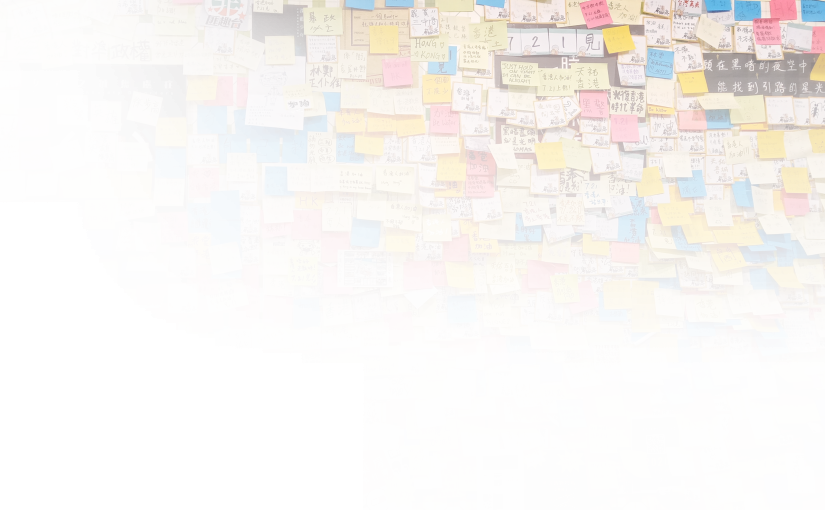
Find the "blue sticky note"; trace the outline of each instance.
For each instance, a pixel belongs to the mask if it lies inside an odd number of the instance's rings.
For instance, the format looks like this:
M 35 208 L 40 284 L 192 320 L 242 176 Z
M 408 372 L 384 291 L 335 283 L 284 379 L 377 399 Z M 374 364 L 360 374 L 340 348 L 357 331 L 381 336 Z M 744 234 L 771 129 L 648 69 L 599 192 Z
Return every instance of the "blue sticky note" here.
M 746 1 L 734 0 L 734 11 L 735 21 L 750 21 L 761 17 L 761 1 Z M 803 5 L 804 7 L 804 0 Z
M 678 178 L 677 181 L 679 188 L 681 198 L 690 198 L 703 197 L 707 196 L 706 188 L 704 182 L 701 169 L 692 171 L 693 176 L 690 178 Z
M 707 126 L 708 130 L 721 129 L 732 129 L 733 125 L 730 120 L 730 111 L 725 109 L 726 110 L 705 110 Z
M 784 474 L 779 475 L 767 473 L 765 473 L 765 490 L 768 494 L 768 503 L 775 505 L 785 503 L 795 503 L 796 501 L 791 493 L 788 492 L 788 475 Z
M 744 207 L 754 207 L 751 185 L 750 180 L 747 179 L 743 181 L 737 181 L 732 184 L 732 189 L 737 206 Z
M 352 222 L 350 243 L 352 247 L 357 247 L 376 248 L 379 246 L 381 230 L 381 221 L 364 220 L 353 218 Z
M 665 387 L 665 395 L 667 398 L 667 402 L 669 405 L 676 406 L 683 404 L 691 404 L 694 402 L 693 397 L 693 393 L 690 388 L 686 375 L 673 375 L 668 379 L 661 379 Z
M 210 106 L 198 105 L 197 110 L 197 124 L 198 134 L 227 134 L 227 129 L 228 119 L 226 106 Z
M 250 142 L 251 152 L 257 153 L 257 163 L 276 163 L 280 162 L 280 151 L 281 141 L 279 136 L 275 138 L 261 139 L 251 139 Z
M 311 132 L 328 132 L 328 119 L 326 115 L 320 115 L 322 116 L 304 117 L 304 131 Z
M 92 256 L 97 257 L 109 257 L 112 253 L 112 245 L 114 244 L 115 234 L 115 230 L 84 230 L 83 232 L 85 235 L 84 239 L 89 242 L 89 249 L 92 250 Z
M 246 110 L 244 109 L 234 111 L 235 131 L 235 135 L 245 138 L 256 138 L 263 139 L 274 136 L 279 136 L 286 131 L 275 128 L 258 126 L 248 126 L 245 122 Z
M 504 338 L 507 345 L 507 354 L 510 365 L 536 365 L 536 350 L 530 347 L 530 336 L 509 336 Z
M 556 400 L 556 406 L 559 411 L 559 421 L 561 421 L 561 428 L 566 429 L 575 429 L 587 427 L 587 418 L 584 417 L 584 401 L 576 398 L 568 400 Z
M 209 216 L 211 209 L 211 204 L 207 203 L 189 203 L 187 206 L 187 220 L 188 231 L 191 233 L 208 233 Z
M 292 196 L 294 193 L 288 190 L 287 181 L 287 167 L 275 166 L 268 166 L 264 166 L 264 194 L 267 196 Z
M 619 222 L 618 229 L 618 242 L 645 244 L 646 222 L 646 218 L 644 217 L 633 215 L 626 215 L 618 218 Z
M 691 373 L 693 374 L 693 387 L 699 390 L 721 390 L 723 387 L 713 384 L 713 377 L 710 371 L 710 363 L 694 363 Z
M 449 58 L 448 62 L 429 62 L 427 74 L 444 75 L 456 75 L 457 71 L 457 46 L 449 46 Z
M 812 0 L 802 0 L 802 21 L 825 21 L 825 4 Z
M 730 11 L 732 7 L 731 6 L 731 0 L 705 0 L 705 4 L 707 12 L 717 12 Z
M 628 320 L 627 314 L 627 310 L 605 309 L 604 298 L 604 293 L 598 293 L 599 305 L 599 319 L 603 321 L 612 322 L 624 322 Z
M 500 8 L 504 8 L 505 2 L 505 0 L 476 0 L 476 5 L 481 5 Z
M 235 220 L 240 221 L 241 217 L 240 212 L 240 193 L 236 190 L 228 190 L 224 191 L 215 191 L 211 192 L 209 220 Z
M 326 110 L 329 112 L 340 112 L 341 92 L 323 92 L 325 101 Z
M 159 178 L 185 178 L 186 174 L 186 149 L 175 147 L 157 147 L 155 150 L 155 176 Z
M 374 0 L 346 0 L 345 7 L 362 10 L 367 10 L 371 11 L 374 10 Z
M 540 226 L 525 227 L 523 222 L 522 213 L 516 213 L 516 223 L 515 242 L 542 242 L 542 227 Z
M 414 4 L 414 0 L 386 0 L 385 5 L 387 8 L 394 7 L 404 7 L 411 8 L 415 7 Z
M 336 163 L 345 163 L 364 164 L 364 155 L 355 152 L 355 134 L 336 134 Z
M 476 322 L 478 314 L 476 304 L 476 300 L 475 296 L 450 296 L 446 298 L 446 306 L 449 324 L 472 324 Z
M 766 269 L 762 268 L 757 269 L 751 269 L 749 272 L 749 277 L 750 283 L 754 290 L 774 290 L 778 288 L 778 286 Z
M 124 260 L 120 267 L 120 271 L 117 275 L 117 277 L 123 280 L 139 280 L 144 282 L 148 282 L 152 277 L 152 271 L 126 271 L 126 261 Z
M 306 131 L 297 131 L 283 138 L 283 163 L 307 163 L 307 153 L 308 137 Z
M 648 77 L 667 79 L 672 79 L 674 62 L 674 52 L 670 51 L 653 48 L 648 48 L 647 56 L 646 75 Z
M 322 309 L 320 299 L 311 297 L 309 298 L 297 297 L 292 300 L 292 311 L 291 315 L 292 321 L 292 327 L 304 329 L 322 324 L 321 317 L 323 312 Z

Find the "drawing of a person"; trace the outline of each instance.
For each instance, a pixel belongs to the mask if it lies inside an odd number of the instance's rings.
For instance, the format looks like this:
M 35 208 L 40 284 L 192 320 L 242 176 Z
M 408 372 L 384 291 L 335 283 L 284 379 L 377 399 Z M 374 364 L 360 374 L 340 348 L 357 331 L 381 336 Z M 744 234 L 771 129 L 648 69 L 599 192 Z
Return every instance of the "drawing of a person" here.
M 558 45 L 553 45 L 550 53 L 552 55 L 558 55 L 559 53 Z

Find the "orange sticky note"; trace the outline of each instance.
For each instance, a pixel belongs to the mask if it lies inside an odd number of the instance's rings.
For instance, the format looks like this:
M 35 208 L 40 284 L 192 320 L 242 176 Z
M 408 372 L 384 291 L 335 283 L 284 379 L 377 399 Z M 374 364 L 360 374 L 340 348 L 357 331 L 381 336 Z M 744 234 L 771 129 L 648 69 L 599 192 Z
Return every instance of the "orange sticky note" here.
M 370 49 L 370 54 L 398 54 L 399 50 L 399 31 L 397 26 L 390 25 L 382 26 L 374 25 L 369 27 Z
M 366 131 L 366 119 L 365 112 L 361 110 L 342 109 L 341 112 L 336 113 L 336 132 L 341 133 L 360 133 Z
M 660 170 L 658 166 L 643 168 L 642 181 L 636 184 L 637 196 L 643 197 L 661 194 L 665 191 L 662 183 Z
M 452 98 L 452 89 L 450 76 L 436 75 L 427 74 L 422 77 L 422 86 L 423 104 L 451 103 Z
M 426 133 L 426 128 L 423 116 L 417 116 L 413 117 L 396 118 L 396 132 L 398 137 L 403 137 L 420 135 Z
M 355 142 L 354 151 L 358 153 L 381 156 L 384 152 L 384 137 L 382 136 L 355 135 Z

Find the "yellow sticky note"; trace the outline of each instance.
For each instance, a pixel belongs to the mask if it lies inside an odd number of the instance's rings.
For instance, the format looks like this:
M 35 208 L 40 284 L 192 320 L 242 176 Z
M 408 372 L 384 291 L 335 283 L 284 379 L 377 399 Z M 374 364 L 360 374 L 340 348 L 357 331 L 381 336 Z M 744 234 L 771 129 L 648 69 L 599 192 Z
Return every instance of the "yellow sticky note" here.
M 416 245 L 416 233 L 397 229 L 384 228 L 385 242 L 385 251 L 389 252 L 414 253 Z
M 156 126 L 155 135 L 155 145 L 163 147 L 186 147 L 188 139 L 187 134 L 187 121 L 186 117 L 160 117 Z
M 767 131 L 757 133 L 757 138 L 759 154 L 759 159 L 784 159 L 786 155 L 784 140 L 784 133 L 781 131 Z
M 637 196 L 643 197 L 661 194 L 665 191 L 662 183 L 660 170 L 658 166 L 643 168 L 642 181 L 636 184 Z
M 592 239 L 592 235 L 585 233 L 583 236 L 583 253 L 586 254 L 603 256 L 610 257 L 610 243 L 607 241 L 596 241 Z
M 632 300 L 629 298 L 632 292 L 633 280 L 616 280 L 603 283 L 603 289 L 604 305 L 605 309 L 630 309 L 632 306 Z
M 369 26 L 370 54 L 398 54 L 399 50 L 398 31 L 398 26 Z
M 488 50 L 492 51 L 500 49 L 507 49 L 509 44 L 506 21 L 497 21 L 495 22 L 486 22 L 470 24 L 470 40 L 474 42 L 482 42 L 487 43 Z
M 803 288 L 803 285 L 799 281 L 794 269 L 791 265 L 790 267 L 768 267 L 767 271 L 780 287 L 787 288 Z
M 303 9 L 304 29 L 304 34 L 309 36 L 334 35 L 343 35 L 343 10 L 340 8 L 327 8 L 311 7 Z
M 187 78 L 187 92 L 186 101 L 214 101 L 217 96 L 218 81 L 216 76 L 191 76 Z
M 706 217 L 703 213 L 691 216 L 691 225 L 683 225 L 682 228 L 687 241 L 692 244 L 697 243 L 701 243 L 714 242 L 715 238 L 712 231 L 708 228 Z
M 473 264 L 468 262 L 449 262 L 445 262 L 447 282 L 449 287 L 464 289 L 475 289 L 475 282 Z
M 584 146 L 578 141 L 562 138 L 561 140 L 564 155 L 565 167 L 568 168 L 589 172 L 592 166 L 592 162 L 590 148 Z
M 466 162 L 460 161 L 460 156 L 456 154 L 443 154 L 438 156 L 436 179 L 440 181 L 442 180 L 451 181 L 466 181 Z
M 675 115 L 675 108 L 653 105 L 648 105 L 648 114 L 661 115 Z
M 618 27 L 602 29 L 602 32 L 605 44 L 609 53 L 616 53 L 628 51 L 635 49 L 635 45 L 632 39 L 628 25 L 624 25 Z
M 683 92 L 688 94 L 697 93 L 707 93 L 708 91 L 707 83 L 705 78 L 704 71 L 695 71 L 697 72 L 681 73 L 677 75 Z
M 814 81 L 825 81 L 825 58 L 822 53 L 817 58 L 814 68 L 811 70 L 810 79 Z
M 474 0 L 436 0 L 436 7 L 438 7 L 440 12 L 472 12 L 474 9 Z
M 423 76 L 422 81 L 422 86 L 423 104 L 450 103 L 452 98 L 451 94 L 452 90 L 450 76 L 428 74 Z
M 570 96 L 574 95 L 574 86 L 573 73 L 572 69 L 548 69 L 539 69 L 539 83 L 536 94 L 538 96 L 551 96 L 555 97 L 564 96 Z
M 658 205 L 658 213 L 663 225 L 665 226 L 690 225 L 691 221 L 690 212 L 693 207 L 693 201 L 680 201 L 682 202 L 670 203 L 663 203 Z
M 367 132 L 396 132 L 396 121 L 394 117 L 385 115 L 371 114 L 368 117 L 367 128 Z
M 741 124 L 762 123 L 767 121 L 765 104 L 763 95 L 755 95 L 753 96 L 737 96 L 736 99 L 740 106 L 740 109 L 730 109 L 730 119 L 732 124 Z
M 622 464 L 624 464 L 624 468 L 631 472 L 635 476 L 639 478 L 650 478 L 650 470 L 647 466 L 647 453 L 636 450 L 623 450 L 618 453 L 622 458 Z
M 355 138 L 354 151 L 357 153 L 381 156 L 384 152 L 384 136 L 376 136 L 356 135 Z
M 426 128 L 424 118 L 423 116 L 415 116 L 410 118 L 408 117 L 397 119 L 396 124 L 397 137 L 404 137 L 420 135 L 426 133 Z
M 553 275 L 551 278 L 552 291 L 555 304 L 571 303 L 575 303 L 579 302 L 578 276 L 569 274 L 561 274 L 559 275 Z
M 808 133 L 814 153 L 825 153 L 825 129 L 810 129 Z
M 747 264 L 738 246 L 732 245 L 711 245 L 707 247 L 711 253 L 712 259 L 718 270 L 723 272 L 746 267 Z
M 562 142 L 551 142 L 549 143 L 538 143 L 534 144 L 538 163 L 538 168 L 544 170 L 564 169 L 566 166 L 565 157 Z
M 811 186 L 808 177 L 808 168 L 798 168 L 786 167 L 781 169 L 782 178 L 785 190 L 788 193 L 811 193 Z

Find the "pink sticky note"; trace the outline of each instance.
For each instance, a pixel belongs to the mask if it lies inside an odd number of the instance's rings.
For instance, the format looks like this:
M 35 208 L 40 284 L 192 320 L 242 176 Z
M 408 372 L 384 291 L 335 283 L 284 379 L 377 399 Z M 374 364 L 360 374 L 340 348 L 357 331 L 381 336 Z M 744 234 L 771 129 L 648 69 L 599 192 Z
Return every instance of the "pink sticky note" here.
M 412 326 L 412 312 L 400 312 L 396 313 L 388 313 L 384 314 L 384 327 L 390 329 L 390 344 L 396 344 L 399 342 L 409 342 L 415 339 Z
M 248 77 L 244 76 L 238 76 L 236 86 L 235 106 L 241 108 L 245 108 L 247 104 L 248 92 Z
M 609 113 L 609 108 L 607 91 L 584 91 L 580 91 L 580 105 L 582 109 L 581 116 L 587 118 L 607 118 Z
M 553 274 L 552 265 L 548 263 L 534 260 L 527 260 L 527 280 L 528 288 L 533 289 L 547 289 L 551 288 L 551 278 Z
M 705 110 L 692 110 L 690 111 L 678 111 L 678 128 L 681 130 L 707 130 L 707 124 Z
M 639 260 L 639 251 L 640 245 L 636 243 L 610 242 L 611 261 L 617 263 L 638 264 Z
M 580 3 L 581 12 L 586 22 L 587 28 L 595 28 L 600 26 L 612 24 L 613 22 L 606 0 L 593 0 Z
M 779 19 L 781 21 L 793 21 L 797 19 L 798 15 L 795 0 L 770 0 L 770 9 L 771 17 Z
M 40 108 L 17 108 L 17 138 L 38 138 L 42 136 L 49 136 L 49 106 L 44 106 Z
M 786 216 L 803 216 L 808 214 L 810 210 L 808 194 L 802 193 L 786 193 L 782 190 L 782 198 Z
M 268 239 L 276 237 L 283 237 L 289 235 L 291 232 L 291 223 L 274 223 L 268 224 L 263 222 L 263 210 L 261 210 L 261 217 L 260 221 L 261 225 L 261 237 Z
M 465 184 L 465 196 L 468 198 L 490 198 L 494 196 L 495 192 L 495 176 L 468 175 Z
M 465 262 L 469 261 L 469 252 L 470 242 L 468 234 L 464 234 L 448 242 L 443 242 L 442 259 L 446 262 Z
M 187 172 L 187 177 L 186 181 L 187 189 L 187 198 L 197 200 L 205 200 L 211 197 L 212 192 L 220 190 L 220 175 L 219 166 L 207 167 L 189 166 Z
M 573 314 L 579 313 L 597 308 L 598 308 L 598 294 L 593 290 L 591 282 L 579 282 L 579 295 L 580 299 L 578 303 L 571 303 L 569 306 L 569 311 Z
M 292 324 L 292 298 L 281 296 L 264 296 L 264 324 Z
M 451 134 L 459 134 L 460 113 L 452 111 L 450 105 L 434 105 L 430 107 L 430 133 Z M 386 86 L 386 77 L 385 84 Z
M 384 87 L 408 86 L 412 84 L 412 70 L 410 57 L 405 57 L 394 59 L 386 59 L 382 61 L 383 67 L 383 71 Z
M 691 418 L 705 418 L 709 416 L 716 416 L 716 406 L 713 402 L 713 396 L 710 391 L 704 390 L 693 390 L 693 401 L 688 406 L 688 410 Z
M 428 289 L 433 287 L 432 277 L 433 273 L 430 261 L 420 261 L 418 262 L 408 261 L 404 263 L 403 272 L 404 290 L 411 290 Z
M 321 253 L 320 261 L 323 263 L 338 263 L 338 250 L 348 250 L 351 246 L 350 241 L 351 235 L 347 232 L 323 232 L 320 243 Z
M 291 235 L 292 239 L 301 240 L 317 240 L 321 239 L 322 229 L 322 217 L 321 210 L 305 209 L 307 210 L 296 209 L 294 212 L 294 220 L 292 224 L 292 230 Z
M 765 45 L 782 45 L 779 19 L 775 18 L 757 18 L 753 20 L 753 30 L 754 40 L 756 44 Z
M 52 146 L 52 142 L 48 139 L 42 140 L 20 140 L 20 170 L 41 170 L 52 167 L 52 158 L 48 148 Z
M 211 106 L 233 106 L 235 103 L 234 93 L 233 76 L 221 76 L 217 78 L 217 90 L 216 99 L 213 101 L 205 101 L 204 104 Z
M 507 342 L 504 336 L 498 335 L 491 335 L 480 337 L 484 342 L 484 363 L 492 365 L 498 363 L 506 363 L 510 360 L 510 356 L 507 352 Z
M 648 221 L 652 224 L 662 224 L 661 219 L 658 213 L 658 208 L 656 207 L 651 207 L 650 209 L 649 207 L 650 215 Z
M 473 151 L 467 150 L 467 166 L 466 175 L 496 175 L 497 166 L 492 154 L 481 151 Z
M 813 27 L 812 40 L 812 44 L 810 53 L 825 53 L 825 27 Z
M 432 273 L 432 282 L 433 286 L 438 288 L 443 287 L 447 287 L 448 283 L 446 271 L 446 264 L 442 261 L 431 261 Z
M 328 265 L 323 267 L 322 273 L 323 279 L 323 293 L 327 295 L 354 294 L 355 288 L 343 287 L 338 286 L 338 269 L 337 265 Z
M 611 138 L 613 142 L 639 142 L 639 133 L 637 117 L 636 115 L 610 115 L 611 129 Z

